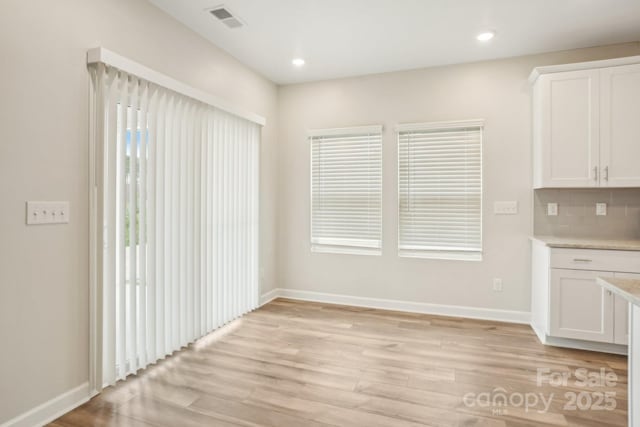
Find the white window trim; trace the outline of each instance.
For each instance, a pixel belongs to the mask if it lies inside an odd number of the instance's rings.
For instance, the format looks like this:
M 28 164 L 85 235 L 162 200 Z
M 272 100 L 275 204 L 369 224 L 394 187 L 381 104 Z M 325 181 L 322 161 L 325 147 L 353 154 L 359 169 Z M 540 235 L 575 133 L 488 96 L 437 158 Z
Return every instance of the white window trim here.
M 412 131 L 423 131 L 437 129 L 442 130 L 466 127 L 479 127 L 484 128 L 484 119 L 468 119 L 470 120 L 452 121 L 431 122 L 419 123 L 411 123 L 399 124 L 395 126 L 396 133 Z
M 342 254 L 359 255 L 369 255 L 378 256 L 382 254 L 382 248 L 376 248 L 354 247 L 338 245 L 318 244 L 311 244 L 311 252 L 318 253 Z
M 461 252 L 453 251 L 429 250 L 422 249 L 414 250 L 403 248 L 398 248 L 398 256 L 404 258 L 416 258 L 429 259 L 446 260 L 469 261 L 482 261 L 483 251 L 459 251 Z
M 316 253 L 367 255 L 379 256 L 382 254 L 383 240 L 383 224 L 381 219 L 379 245 L 373 246 L 363 241 L 355 239 L 339 239 L 313 238 L 313 181 L 310 177 L 309 184 L 309 231 L 310 251 Z M 384 129 L 383 125 L 367 125 L 365 126 L 346 127 L 340 128 L 316 129 L 307 130 L 307 136 L 306 143 L 310 145 L 312 138 L 317 137 L 328 136 L 374 134 L 380 134 L 383 142 L 383 133 Z M 382 174 L 384 161 L 383 153 L 381 151 L 381 201 L 383 197 L 383 178 Z M 309 158 L 309 176 L 311 176 L 313 169 L 313 155 L 310 149 Z M 381 206 L 381 217 L 382 215 L 383 206 Z
M 399 151 L 396 152 L 397 180 L 397 240 L 398 244 L 397 251 L 398 256 L 404 258 L 415 258 L 441 260 L 468 261 L 482 261 L 484 249 L 484 216 L 483 211 L 484 203 L 484 129 L 485 123 L 484 119 L 469 119 L 468 120 L 413 123 L 405 123 L 396 125 L 394 129 L 396 133 L 396 147 L 398 150 L 400 133 L 403 132 L 433 130 L 435 129 L 442 130 L 469 127 L 479 127 L 482 131 L 480 157 L 481 187 L 483 190 L 481 193 L 480 224 L 480 238 L 481 246 L 480 251 L 474 251 L 462 250 L 458 251 L 452 250 L 443 250 L 435 248 L 431 249 L 415 248 L 408 245 L 400 245 L 400 158 Z
M 308 130 L 307 133 L 308 139 L 315 137 L 329 136 L 346 135 L 358 135 L 370 133 L 378 133 L 382 134 L 384 129 L 382 125 L 370 125 L 366 126 L 350 127 L 340 128 L 318 129 Z

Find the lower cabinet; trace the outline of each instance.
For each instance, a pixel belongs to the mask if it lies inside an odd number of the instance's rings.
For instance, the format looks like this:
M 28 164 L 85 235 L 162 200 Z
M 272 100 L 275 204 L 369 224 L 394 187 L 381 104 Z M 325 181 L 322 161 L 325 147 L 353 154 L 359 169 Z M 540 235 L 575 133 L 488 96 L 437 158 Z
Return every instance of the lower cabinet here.
M 619 352 L 629 343 L 628 320 L 629 306 L 627 302 L 598 285 L 596 279 L 609 277 L 640 278 L 640 252 L 629 251 L 553 248 L 538 240 L 533 240 L 532 249 L 532 290 L 531 325 L 542 342 L 547 344 L 606 351 Z
M 614 295 L 596 283 L 597 277 L 612 277 L 615 273 L 608 272 L 559 269 L 553 268 L 551 272 L 550 315 L 550 332 L 552 336 L 609 343 L 614 342 L 615 330 L 623 326 L 616 324 L 614 301 Z

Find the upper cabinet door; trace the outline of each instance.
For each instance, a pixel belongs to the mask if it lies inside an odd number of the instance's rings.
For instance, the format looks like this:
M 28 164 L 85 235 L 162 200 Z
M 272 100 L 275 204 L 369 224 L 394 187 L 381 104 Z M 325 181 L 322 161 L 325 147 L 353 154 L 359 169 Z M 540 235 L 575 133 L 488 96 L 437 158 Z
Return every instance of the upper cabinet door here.
M 601 186 L 618 187 L 640 187 L 640 64 L 601 69 L 601 91 L 600 120 L 601 126 L 600 157 L 600 163 L 602 171 Z
M 539 187 L 593 187 L 599 185 L 600 172 L 599 165 L 599 70 L 583 70 L 547 74 L 539 77 L 534 95 L 534 114 L 539 118 L 535 122 L 534 136 L 539 152 L 533 154 L 539 156 L 537 169 L 540 176 L 534 178 L 534 186 Z

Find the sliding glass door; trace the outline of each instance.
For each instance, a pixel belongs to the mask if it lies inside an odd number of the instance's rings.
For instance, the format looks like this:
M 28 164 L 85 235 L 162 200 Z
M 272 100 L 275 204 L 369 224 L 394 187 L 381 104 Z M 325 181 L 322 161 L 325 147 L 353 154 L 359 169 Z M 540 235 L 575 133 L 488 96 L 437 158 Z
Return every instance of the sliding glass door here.
M 258 306 L 259 143 L 261 129 L 259 125 L 112 67 L 100 63 L 91 66 L 93 158 L 95 174 L 93 200 L 96 217 L 94 259 L 95 264 L 96 388 L 111 384 L 166 356 L 235 318 Z

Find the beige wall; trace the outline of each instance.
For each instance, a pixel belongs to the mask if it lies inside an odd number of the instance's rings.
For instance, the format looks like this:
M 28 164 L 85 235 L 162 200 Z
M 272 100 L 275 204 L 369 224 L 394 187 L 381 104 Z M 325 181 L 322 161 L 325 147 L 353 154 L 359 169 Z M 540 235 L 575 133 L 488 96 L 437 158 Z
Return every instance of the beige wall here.
M 88 78 L 85 55 L 88 48 L 103 46 L 196 87 L 227 99 L 248 110 L 266 116 L 268 123 L 264 129 L 262 155 L 262 245 L 264 276 L 262 290 L 267 291 L 275 285 L 275 268 L 276 134 L 277 87 L 143 0 L 71 0 L 45 1 L 3 0 L 0 15 L 0 354 L 0 423 L 87 381 L 88 373 Z M 25 226 L 25 204 L 26 200 L 69 200 L 71 205 L 71 224 L 59 226 Z
M 261 245 L 263 270 L 262 292 L 279 287 L 437 303 L 528 310 L 528 249 L 526 237 L 531 227 L 531 207 L 529 138 L 530 126 L 527 75 L 537 65 L 640 54 L 640 43 L 473 64 L 411 71 L 284 87 L 280 89 L 143 0 L 60 0 L 55 2 L 3 0 L 0 21 L 0 249 L 0 423 L 7 420 L 88 380 L 88 77 L 85 64 L 85 50 L 100 45 L 266 117 L 262 148 Z M 482 263 L 404 259 L 396 257 L 396 180 L 394 123 L 447 119 L 486 118 L 485 173 L 485 259 Z M 306 129 L 384 123 L 384 254 L 380 257 L 315 254 L 309 252 L 309 184 Z M 24 223 L 26 200 L 70 200 L 71 224 L 58 226 L 26 227 Z M 521 215 L 497 217 L 490 214 L 493 200 L 519 200 Z M 500 295 L 491 292 L 490 278 L 503 277 L 505 289 Z
M 532 230 L 531 137 L 530 98 L 527 78 L 535 66 L 574 62 L 640 54 L 640 42 L 622 45 L 523 57 L 518 58 L 383 74 L 281 87 L 279 93 L 279 120 L 280 191 L 279 210 L 278 270 L 280 286 L 293 289 L 420 302 L 500 309 L 529 311 L 529 246 L 527 237 Z M 396 142 L 393 130 L 396 123 L 470 119 L 486 119 L 484 139 L 484 260 L 480 262 L 398 258 L 397 253 L 397 190 Z M 383 124 L 383 256 L 364 256 L 311 253 L 309 243 L 309 146 L 306 140 L 306 129 Z M 521 213 L 514 216 L 497 216 L 492 213 L 493 201 L 518 200 Z M 503 278 L 503 293 L 492 292 L 493 277 Z

